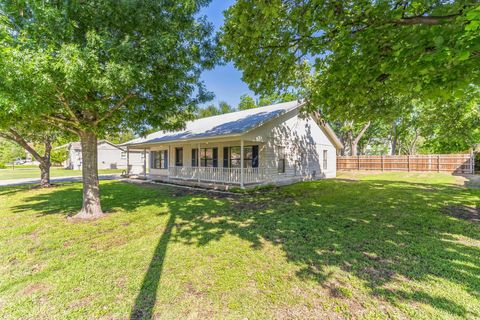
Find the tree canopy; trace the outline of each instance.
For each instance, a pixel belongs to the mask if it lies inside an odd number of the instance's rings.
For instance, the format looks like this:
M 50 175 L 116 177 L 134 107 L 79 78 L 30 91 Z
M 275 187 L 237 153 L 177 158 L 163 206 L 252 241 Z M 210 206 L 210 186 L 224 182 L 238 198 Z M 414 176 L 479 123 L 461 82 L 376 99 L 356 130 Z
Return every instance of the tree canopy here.
M 81 138 L 83 155 L 84 207 L 81 214 L 101 213 L 99 201 L 96 146 L 97 135 L 130 129 L 140 134 L 152 128 L 173 129 L 183 126 L 185 120 L 192 118 L 196 105 L 209 100 L 212 96 L 205 89 L 200 77 L 202 70 L 212 68 L 217 61 L 216 45 L 212 33 L 213 28 L 199 12 L 210 1 L 198 0 L 157 1 L 153 0 L 139 1 L 47 2 L 39 1 L 3 1 L 0 5 L 0 62 L 0 96 L 7 108 L 36 117 L 51 125 L 76 134 Z
M 463 95 L 471 84 L 479 85 L 480 76 L 480 7 L 477 1 L 456 0 L 373 1 L 339 1 L 323 0 L 301 1 L 260 1 L 239 0 L 225 12 L 226 20 L 223 28 L 222 43 L 226 49 L 226 55 L 243 73 L 243 78 L 256 93 L 279 91 L 295 88 L 304 88 L 306 97 L 316 109 L 320 106 L 324 112 L 334 118 L 352 118 L 365 121 L 399 112 L 395 100 L 399 97 L 411 99 L 441 99 L 445 101 Z

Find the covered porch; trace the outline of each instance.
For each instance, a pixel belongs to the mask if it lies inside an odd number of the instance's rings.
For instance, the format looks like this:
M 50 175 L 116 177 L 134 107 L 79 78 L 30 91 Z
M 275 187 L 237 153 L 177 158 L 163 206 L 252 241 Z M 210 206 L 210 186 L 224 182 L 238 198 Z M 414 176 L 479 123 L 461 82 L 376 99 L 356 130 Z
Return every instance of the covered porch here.
M 230 184 L 237 185 L 241 187 L 245 185 L 261 183 L 265 181 L 265 174 L 263 168 L 234 168 L 212 167 L 183 167 L 175 166 L 170 168 L 169 169 L 169 179 L 174 179 L 194 181 L 212 183 Z
M 151 158 L 148 179 L 178 183 L 183 183 L 203 185 L 207 184 L 220 185 L 235 185 L 242 188 L 249 185 L 260 184 L 266 182 L 266 171 L 264 165 L 264 145 L 259 142 L 240 139 L 231 141 L 225 140 L 215 140 L 161 144 L 153 145 L 149 147 Z

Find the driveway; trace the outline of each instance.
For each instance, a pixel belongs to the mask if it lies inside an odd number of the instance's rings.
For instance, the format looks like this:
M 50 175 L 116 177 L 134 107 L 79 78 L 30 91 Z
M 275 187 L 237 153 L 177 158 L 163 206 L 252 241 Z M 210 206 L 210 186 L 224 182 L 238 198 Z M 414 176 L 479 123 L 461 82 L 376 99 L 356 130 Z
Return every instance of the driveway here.
M 38 184 L 41 180 L 37 178 L 29 178 L 27 179 L 2 180 L 0 180 L 0 186 L 15 186 L 31 184 Z M 82 176 L 71 176 L 69 177 L 63 177 L 51 178 L 51 183 L 70 182 L 77 182 L 82 181 Z M 115 180 L 120 178 L 120 175 L 116 174 L 103 174 L 99 175 L 99 180 Z

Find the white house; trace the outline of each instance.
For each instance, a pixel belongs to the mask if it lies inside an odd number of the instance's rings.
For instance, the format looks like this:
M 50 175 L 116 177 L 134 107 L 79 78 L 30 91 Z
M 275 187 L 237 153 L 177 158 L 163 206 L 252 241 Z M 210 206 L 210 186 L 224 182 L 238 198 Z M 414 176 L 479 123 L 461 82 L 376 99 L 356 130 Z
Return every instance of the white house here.
M 106 140 L 99 140 L 97 144 L 98 146 L 98 169 L 123 169 L 127 172 L 127 162 L 129 165 L 129 169 L 130 173 L 135 174 L 142 175 L 146 173 L 145 168 L 148 161 L 148 154 L 142 150 L 136 150 L 127 152 L 126 148 L 114 144 Z M 68 152 L 67 160 L 64 163 L 64 167 L 68 169 L 81 170 L 82 166 L 82 151 L 80 142 L 73 142 L 57 148 L 67 148 Z
M 196 184 L 214 186 L 227 186 L 236 185 L 241 187 L 265 184 L 281 184 L 304 180 L 336 177 L 336 152 L 343 146 L 330 126 L 314 116 L 301 113 L 302 102 L 295 101 L 199 119 L 188 122 L 184 130 L 174 132 L 160 131 L 141 138 L 130 141 L 125 144 L 130 148 L 148 149 L 151 156 L 148 178 L 152 180 L 165 181 L 183 184 Z

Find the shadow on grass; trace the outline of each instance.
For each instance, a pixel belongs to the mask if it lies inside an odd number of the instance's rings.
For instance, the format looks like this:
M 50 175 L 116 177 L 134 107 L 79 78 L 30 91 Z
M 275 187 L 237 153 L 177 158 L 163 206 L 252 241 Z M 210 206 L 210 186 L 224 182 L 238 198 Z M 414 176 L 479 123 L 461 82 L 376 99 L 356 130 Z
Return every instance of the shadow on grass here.
M 144 278 L 139 292 L 135 300 L 135 303 L 132 311 L 130 315 L 130 319 L 151 319 L 153 316 L 153 311 L 156 301 L 156 297 L 160 281 L 167 248 L 175 221 L 175 214 L 171 214 L 164 231 L 155 249 L 154 254 Z
M 480 227 L 474 223 L 453 218 L 443 212 L 445 207 L 457 204 L 479 206 L 480 190 L 456 187 L 448 185 L 377 180 L 352 182 L 331 180 L 298 184 L 238 198 L 218 198 L 205 194 L 176 194 L 166 187 L 139 187 L 115 182 L 102 185 L 102 203 L 106 211 L 124 210 L 130 212 L 143 205 L 167 205 L 171 215 L 159 241 L 130 315 L 132 319 L 149 319 L 153 317 L 157 293 L 168 243 L 179 242 L 188 245 L 203 246 L 228 234 L 250 241 L 253 249 L 261 249 L 263 240 L 270 242 L 284 251 L 288 260 L 300 267 L 297 277 L 312 279 L 325 287 L 331 287 L 333 282 L 326 268 L 334 266 L 362 280 L 370 290 L 372 296 L 380 297 L 393 304 L 414 302 L 426 304 L 456 316 L 480 318 L 458 302 L 421 290 L 421 281 L 447 280 L 479 300 L 480 298 L 480 247 L 461 240 L 467 238 L 476 242 L 480 241 Z M 15 208 L 19 213 L 26 209 L 37 211 L 41 214 L 69 214 L 80 209 L 81 190 L 79 186 L 71 185 L 50 193 L 28 197 L 28 202 Z M 395 285 L 406 282 L 417 288 L 413 293 Z

